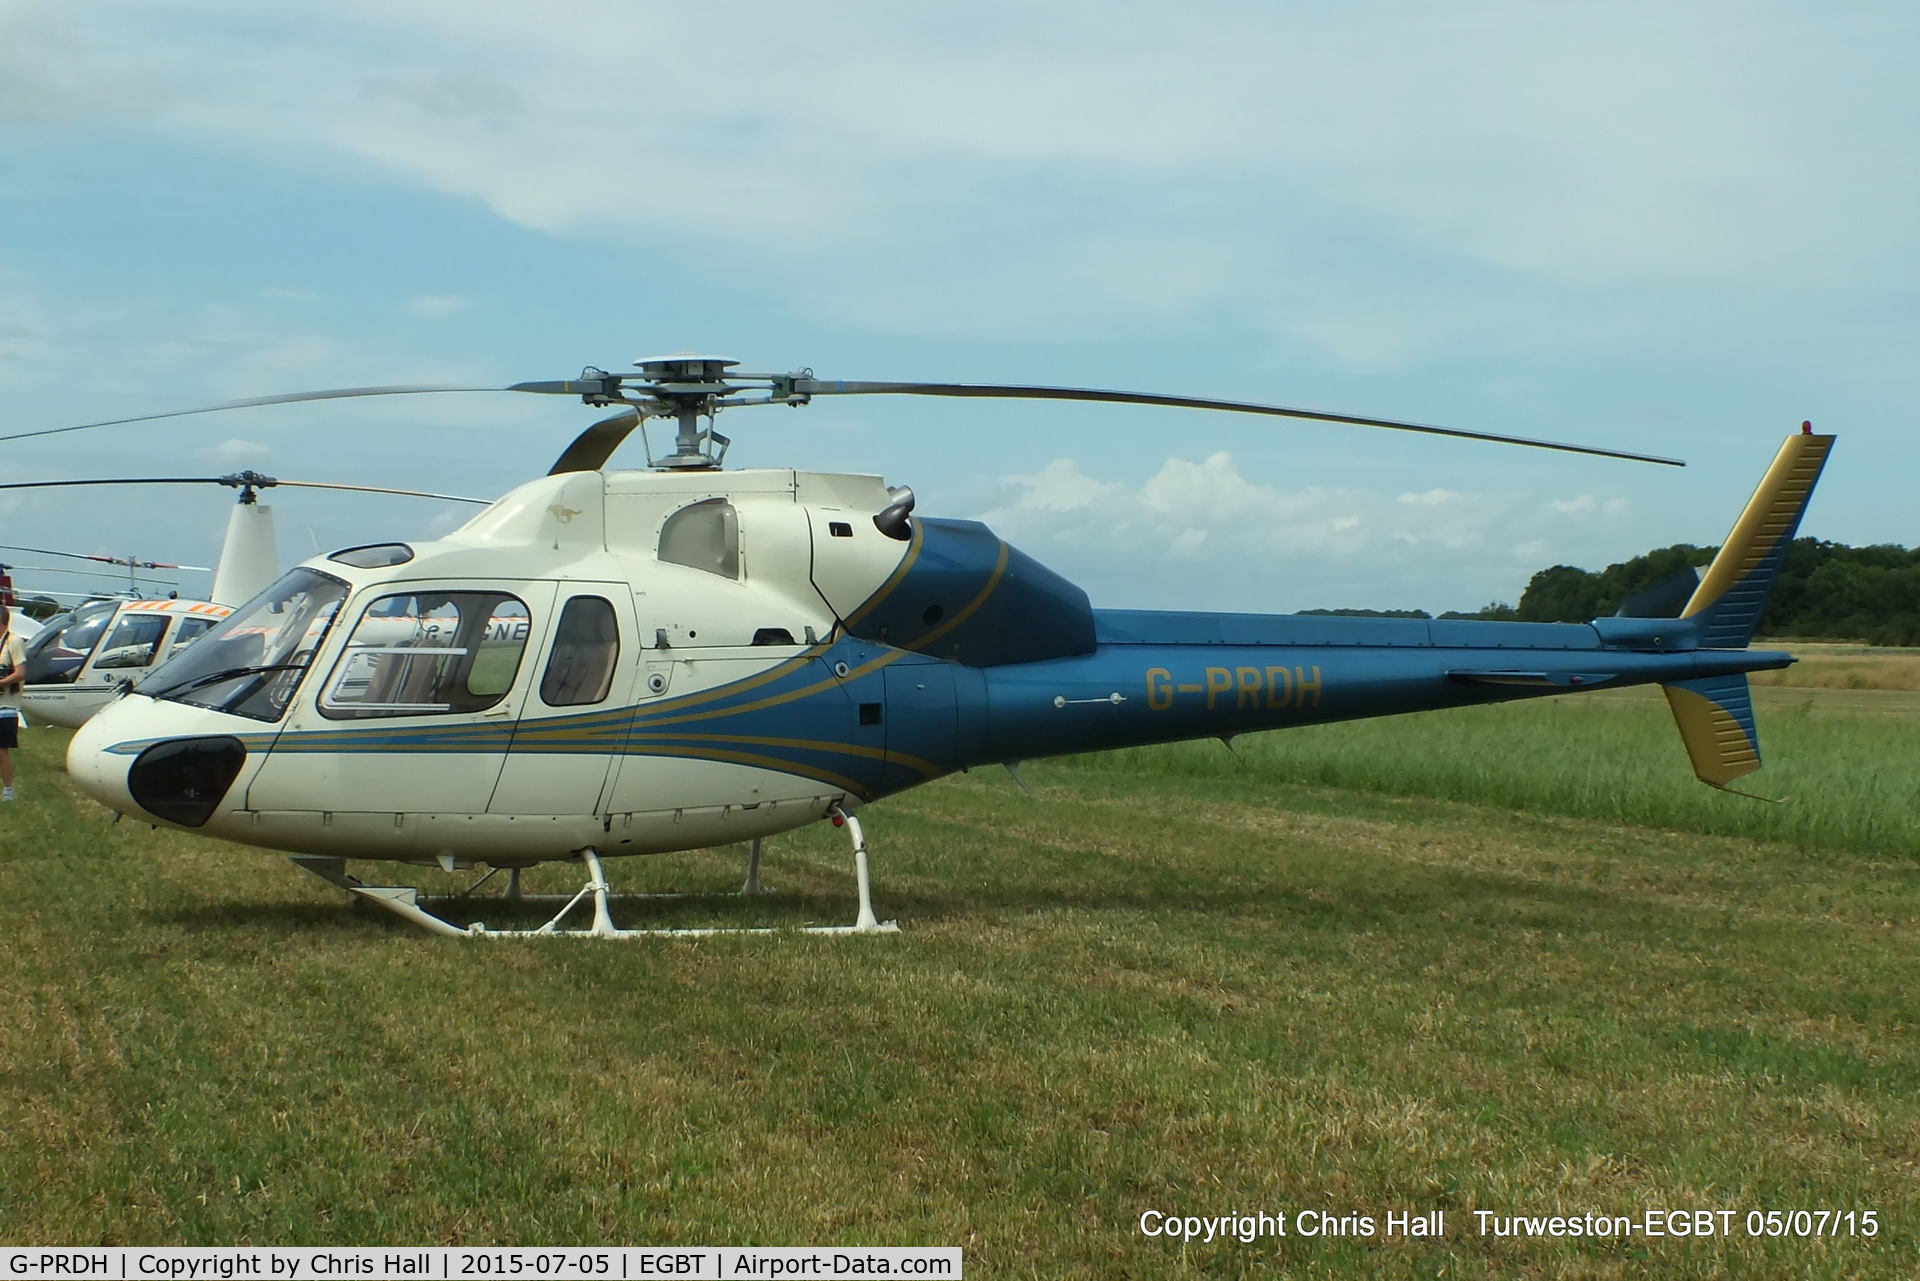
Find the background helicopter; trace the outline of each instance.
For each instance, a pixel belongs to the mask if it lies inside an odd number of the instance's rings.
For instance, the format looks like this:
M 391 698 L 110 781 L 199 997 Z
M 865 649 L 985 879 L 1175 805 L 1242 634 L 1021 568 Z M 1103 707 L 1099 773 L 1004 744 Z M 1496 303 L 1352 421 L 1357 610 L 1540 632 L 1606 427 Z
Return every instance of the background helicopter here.
M 517 487 L 446 539 L 348 548 L 299 567 L 76 734 L 68 765 L 81 787 L 106 805 L 182 828 L 293 852 L 296 863 L 439 933 L 512 933 L 458 928 L 423 910 L 413 889 L 366 885 L 345 871 L 348 856 L 508 869 L 578 858 L 591 877 L 539 934 L 591 894 L 597 936 L 630 936 L 612 923 L 600 855 L 663 852 L 737 840 L 759 838 L 828 816 L 851 829 L 861 903 L 855 930 L 876 930 L 856 806 L 960 768 L 1038 756 L 1641 683 L 1664 685 L 1698 777 L 1721 788 L 1759 766 L 1746 672 L 1787 666 L 1792 656 L 1745 648 L 1834 438 L 1804 432 L 1789 439 L 1680 618 L 1611 618 L 1580 625 L 1094 610 L 1083 592 L 973 522 L 916 517 L 912 492 L 868 477 L 771 470 L 719 473 L 729 441 L 712 429 L 718 411 L 743 404 L 804 404 L 817 395 L 891 394 L 1083 400 L 1225 410 L 1447 435 L 1667 464 L 1672 458 L 1277 406 L 1096 389 L 815 380 L 811 374 L 741 375 L 721 358 L 687 355 L 639 362 L 641 373 L 504 387 L 623 407 L 578 436 L 545 477 Z M 600 470 L 626 436 L 655 416 L 676 421 L 675 445 L 644 473 Z M 267 398 L 238 405 L 451 388 L 368 388 Z
M 203 633 L 229 611 L 205 601 L 178 600 L 179 580 L 140 576 L 155 570 L 213 572 L 201 567 L 140 559 L 8 545 L 5 550 L 124 567 L 126 575 L 56 566 L 19 566 L 35 573 L 125 582 L 116 589 L 97 587 L 83 593 L 37 588 L 22 601 L 0 566 L 0 599 L 14 606 L 12 626 L 25 646 L 24 674 L 28 682 L 18 699 L 41 720 L 73 729 L 112 697 L 114 679 L 123 678 L 129 669 L 147 669 Z M 27 601 L 41 606 L 30 618 Z
M 484 500 L 384 487 L 278 479 L 252 470 L 223 476 L 101 479 L 0 483 L 0 490 L 62 489 L 79 487 L 212 484 L 238 489 L 217 568 L 28 548 L 17 549 L 126 566 L 129 590 L 111 597 L 84 599 L 73 608 L 44 620 L 26 640 L 25 684 L 18 699 L 31 719 L 75 729 L 115 697 L 120 686 L 158 667 L 274 581 L 280 571 L 272 508 L 258 501 L 259 491 L 279 486 L 392 494 L 484 505 Z M 193 571 L 215 575 L 207 599 L 181 598 L 176 590 L 163 597 L 142 592 L 137 576 L 141 570 Z

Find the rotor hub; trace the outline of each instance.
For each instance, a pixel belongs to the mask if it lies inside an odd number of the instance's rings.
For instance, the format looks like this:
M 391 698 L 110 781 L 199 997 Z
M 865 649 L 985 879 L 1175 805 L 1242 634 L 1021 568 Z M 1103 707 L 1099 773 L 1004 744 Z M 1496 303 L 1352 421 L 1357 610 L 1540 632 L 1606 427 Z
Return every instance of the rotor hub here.
M 254 504 L 257 500 L 257 490 L 273 487 L 279 483 L 277 479 L 254 470 L 247 470 L 218 478 L 220 484 L 239 489 L 239 503 L 244 506 Z

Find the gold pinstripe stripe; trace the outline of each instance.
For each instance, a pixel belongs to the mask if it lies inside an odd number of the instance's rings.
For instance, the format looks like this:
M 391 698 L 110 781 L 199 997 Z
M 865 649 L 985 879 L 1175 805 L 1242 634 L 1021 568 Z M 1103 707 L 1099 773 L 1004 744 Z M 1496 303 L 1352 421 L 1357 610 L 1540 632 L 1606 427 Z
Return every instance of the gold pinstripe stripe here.
M 772 696 L 737 706 L 680 716 L 640 719 L 636 720 L 635 731 L 642 732 L 664 725 L 687 723 L 760 710 L 800 699 L 841 684 L 843 678 L 833 677 L 778 695 Z M 890 664 L 905 656 L 905 651 L 893 650 L 850 670 L 845 680 L 849 681 Z
M 647 750 L 629 754 L 665 757 L 693 758 L 752 765 L 780 772 L 799 775 L 828 783 L 865 799 L 869 794 L 867 790 L 852 780 L 828 771 L 782 759 L 720 749 L 690 747 L 671 750 Z
M 932 778 L 945 772 L 944 768 L 919 758 L 866 745 L 766 736 L 705 734 L 663 734 L 658 736 L 662 742 L 700 742 L 733 743 L 814 751 L 830 754 L 842 754 L 900 764 Z
M 911 569 L 920 553 L 924 539 L 923 526 L 917 521 L 912 523 L 912 532 L 909 547 L 900 564 L 878 590 L 852 614 L 845 621 L 849 628 L 869 614 L 893 592 Z
M 910 646 L 915 652 L 921 652 L 968 618 L 981 607 L 1001 582 L 1009 559 L 1010 546 L 1001 540 L 996 566 L 983 589 L 972 601 L 952 618 Z
M 657 712 L 676 711 L 710 702 L 764 685 L 800 668 L 828 651 L 833 642 L 829 640 L 808 648 L 804 653 L 755 675 L 709 689 L 667 700 L 642 708 L 637 706 L 634 710 L 637 714 L 646 715 Z

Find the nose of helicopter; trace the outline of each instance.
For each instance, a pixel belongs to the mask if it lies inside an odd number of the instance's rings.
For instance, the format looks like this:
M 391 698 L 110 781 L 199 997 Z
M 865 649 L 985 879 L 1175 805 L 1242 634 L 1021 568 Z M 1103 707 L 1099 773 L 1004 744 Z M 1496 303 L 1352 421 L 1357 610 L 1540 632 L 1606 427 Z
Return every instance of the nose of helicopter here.
M 134 755 L 113 753 L 109 749 L 124 736 L 116 732 L 114 722 L 122 718 L 115 715 L 116 705 L 107 707 L 91 718 L 75 732 L 67 751 L 67 769 L 75 784 L 89 797 L 118 812 L 137 809 L 128 788 L 127 777 Z
M 75 734 L 68 751 L 68 771 L 83 792 L 107 807 L 193 828 L 205 826 L 243 768 L 248 753 L 243 743 L 231 734 L 179 733 L 183 727 L 157 711 L 151 700 L 132 696 L 102 710 Z

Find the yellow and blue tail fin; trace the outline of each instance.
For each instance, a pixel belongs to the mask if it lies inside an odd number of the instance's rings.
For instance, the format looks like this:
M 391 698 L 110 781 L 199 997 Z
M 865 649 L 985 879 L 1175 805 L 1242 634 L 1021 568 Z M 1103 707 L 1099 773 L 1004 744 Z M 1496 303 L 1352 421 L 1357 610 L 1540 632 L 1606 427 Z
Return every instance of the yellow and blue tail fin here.
M 1745 648 L 1750 642 L 1835 438 L 1812 433 L 1809 425 L 1803 425 L 1803 432 L 1788 437 L 1722 548 L 1713 560 L 1680 616 L 1696 622 L 1701 648 Z
M 1761 767 L 1748 679 L 1744 672 L 1662 685 L 1697 777 L 1712 786 L 1722 788 Z
M 1809 424 L 1787 439 L 1729 536 L 1680 615 L 1695 622 L 1702 649 L 1745 649 L 1749 644 L 1834 441 L 1834 436 L 1813 434 Z M 1743 672 L 1662 685 L 1698 779 L 1720 789 L 1761 766 L 1748 678 Z

